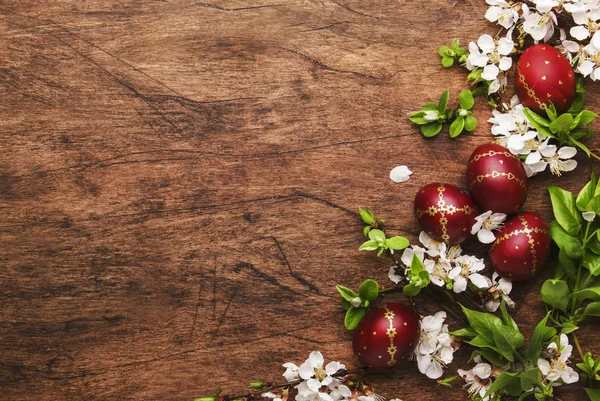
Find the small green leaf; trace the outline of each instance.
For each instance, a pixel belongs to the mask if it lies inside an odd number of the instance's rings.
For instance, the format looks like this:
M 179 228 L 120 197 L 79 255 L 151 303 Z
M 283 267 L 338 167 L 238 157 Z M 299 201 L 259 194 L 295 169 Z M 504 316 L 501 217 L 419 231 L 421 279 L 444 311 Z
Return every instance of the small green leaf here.
M 370 240 L 365 242 L 359 247 L 359 250 L 364 251 L 370 251 L 377 250 L 379 247 L 378 243 L 376 241 Z M 371 232 L 367 233 L 370 234 L 370 233 Z
M 461 134 L 464 128 L 465 122 L 465 121 L 464 117 L 458 116 L 452 123 L 450 127 L 450 138 L 454 138 Z
M 464 109 L 469 110 L 473 107 L 474 103 L 474 99 L 473 94 L 470 90 L 464 90 L 460 92 L 459 97 L 459 102 L 460 106 Z
M 581 112 L 582 111 L 585 104 L 585 93 L 583 92 L 576 92 L 573 103 L 572 104 L 568 111 L 568 113 L 573 114 L 577 114 Z
M 400 250 L 404 249 L 409 246 L 409 242 L 406 238 L 399 236 L 395 236 L 386 240 L 386 245 L 390 248 L 396 250 Z
M 445 112 L 446 109 L 448 104 L 449 95 L 449 91 L 447 90 L 443 92 L 438 103 L 438 111 L 441 113 Z
M 555 186 L 549 186 L 548 190 L 551 199 L 554 216 L 558 222 L 569 235 L 575 236 L 578 234 L 581 227 L 581 215 L 576 206 L 576 200 L 572 193 Z
M 449 333 L 451 335 L 462 337 L 475 337 L 478 335 L 476 331 L 470 327 L 466 327 Z
M 368 235 L 368 234 L 372 227 L 370 226 L 365 226 L 363 229 L 363 234 L 366 238 Z
M 361 218 L 365 224 L 372 225 L 376 224 L 376 221 L 374 216 L 370 210 L 366 208 L 360 208 L 359 206 L 358 210 Z
M 600 302 L 592 302 L 586 306 L 584 313 L 584 316 L 588 317 L 591 316 L 600 316 Z
M 358 296 L 354 291 L 346 287 L 338 285 L 336 285 L 337 290 L 346 301 L 351 302 L 354 298 Z
M 360 299 L 365 300 L 371 301 L 377 298 L 379 292 L 379 288 L 377 282 L 371 279 L 366 279 L 361 285 L 359 289 L 359 293 Z
M 567 283 L 561 280 L 552 279 L 548 279 L 543 283 L 541 290 L 541 297 L 543 302 L 556 309 L 565 310 L 568 304 L 569 298 L 568 298 L 570 291 Z
M 429 102 L 425 104 L 422 109 L 424 111 L 438 111 L 438 104 L 434 102 Z M 425 114 L 424 112 L 423 114 Z
M 548 128 L 551 122 L 529 109 L 525 107 L 523 111 L 525 115 L 529 121 L 538 132 L 544 136 L 555 137 Z
M 600 390 L 596 389 L 586 388 L 583 390 L 585 390 L 590 400 L 591 401 L 600 401 Z
M 595 169 L 592 169 L 592 174 L 591 178 L 582 189 L 579 193 L 576 199 L 576 204 L 577 208 L 581 211 L 587 211 L 586 207 L 591 200 L 595 195 L 596 188 L 597 184 L 595 173 Z
M 600 275 L 600 257 L 590 250 L 586 250 L 583 258 L 582 265 L 589 270 L 592 275 L 596 276 Z
M 555 220 L 549 224 L 552 239 L 556 243 L 560 250 L 565 252 L 568 257 L 573 260 L 577 260 L 583 257 L 583 249 L 577 237 L 572 236 L 568 234 L 558 222 Z
M 346 329 L 350 330 L 354 330 L 358 325 L 365 315 L 368 309 L 363 307 L 358 308 L 352 307 L 346 313 L 344 322 Z
M 471 326 L 477 333 L 490 343 L 493 343 L 493 327 L 502 325 L 502 320 L 494 315 L 489 313 L 480 312 L 468 309 L 461 305 L 461 307 Z
M 494 326 L 492 330 L 494 342 L 501 355 L 511 362 L 514 362 L 514 355 L 517 349 L 523 345 L 524 341 L 524 336 L 519 331 L 507 326 Z
M 587 110 L 583 110 L 577 115 L 580 117 L 578 126 L 586 125 L 590 123 L 599 116 L 597 114 L 591 111 Z
M 496 366 L 506 366 L 509 362 L 498 353 L 498 352 L 491 349 L 480 349 L 473 352 L 473 356 L 478 354 L 491 363 Z
M 454 38 L 451 43 L 451 48 L 455 51 L 459 49 L 459 42 L 460 44 L 459 38 Z
M 469 131 L 470 132 L 474 131 L 477 125 L 477 123 L 475 117 L 472 115 L 470 114 L 465 117 L 465 130 Z
M 550 313 L 549 311 L 546 315 L 536 326 L 533 332 L 531 341 L 528 347 L 525 352 L 525 356 L 527 360 L 533 361 L 537 361 L 539 358 L 542 350 L 542 346 L 546 331 L 547 327 L 547 321 L 549 317 Z
M 521 383 L 521 387 L 526 391 L 530 390 L 538 383 L 539 379 L 538 369 L 537 368 L 533 368 L 521 373 L 520 375 Z
M 368 234 L 370 239 L 377 242 L 384 242 L 386 238 L 385 233 L 382 231 L 378 229 L 373 229 Z
M 549 129 L 555 134 L 560 133 L 566 133 L 570 131 L 571 124 L 573 123 L 573 117 L 570 113 L 566 113 L 561 115 L 557 118 L 549 125 Z
M 571 323 L 567 322 L 565 323 L 563 323 L 561 327 L 561 333 L 565 334 L 569 334 L 579 329 L 579 327 Z
M 585 300 L 600 301 L 600 287 L 591 287 L 575 292 L 574 292 L 569 296 L 576 298 L 578 302 Z
M 258 382 L 250 382 L 249 387 L 250 388 L 258 390 L 262 389 L 264 386 L 264 382 L 260 381 Z
M 438 379 L 437 381 L 438 385 L 439 385 L 452 388 L 452 386 L 451 382 L 455 380 L 458 377 L 456 376 L 451 376 L 453 377 L 449 377 L 442 379 Z
M 504 298 L 502 298 L 500 306 L 502 317 L 504 324 L 511 327 L 516 330 L 519 331 L 519 330 L 518 326 L 514 320 L 510 315 L 507 310 L 506 305 L 506 301 L 505 303 Z
M 492 394 L 508 387 L 512 389 L 518 388 L 520 391 L 514 396 L 518 396 L 522 392 L 522 388 L 520 384 L 520 372 L 512 372 L 514 373 L 507 372 L 503 372 L 497 377 L 489 388 L 484 397 L 488 397 Z M 516 392 L 516 390 L 512 390 L 512 392 Z M 514 394 L 509 393 L 510 395 Z
M 448 56 L 451 54 L 452 50 L 452 49 L 446 46 L 441 46 L 438 51 L 438 54 L 442 57 Z
M 432 137 L 438 135 L 442 128 L 442 123 L 436 121 L 421 125 L 420 129 L 421 133 L 426 137 Z
M 426 112 L 422 111 L 418 111 L 409 115 L 409 120 L 414 123 L 421 125 L 424 125 L 429 123 L 430 121 L 424 118 Z M 437 109 L 437 104 L 436 107 Z
M 351 306 L 352 306 L 350 302 L 343 298 L 341 298 L 341 304 L 345 311 L 349 310 Z
M 442 59 L 442 66 L 446 68 L 449 68 L 453 66 L 454 62 L 454 57 L 448 56 L 444 56 Z
M 411 283 L 409 283 L 403 287 L 403 293 L 408 296 L 411 297 L 413 297 L 419 294 L 422 288 Z

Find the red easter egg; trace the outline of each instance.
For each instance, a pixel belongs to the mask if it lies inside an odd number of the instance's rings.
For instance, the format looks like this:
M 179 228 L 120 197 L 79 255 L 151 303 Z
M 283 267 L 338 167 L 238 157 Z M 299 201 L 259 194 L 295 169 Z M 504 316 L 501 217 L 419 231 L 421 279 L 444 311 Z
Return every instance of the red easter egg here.
M 516 213 L 523 205 L 527 196 L 527 177 L 524 167 L 518 158 L 513 155 L 503 146 L 491 143 L 478 146 L 470 156 L 467 169 L 467 181 L 470 194 L 474 202 L 484 211 L 491 210 L 496 213 L 503 213 L 509 215 Z
M 418 221 L 422 229 L 434 240 L 451 244 L 457 244 L 466 240 L 470 235 L 471 228 L 475 222 L 476 210 L 475 205 L 469 196 L 466 192 L 451 184 L 431 183 L 421 188 L 416 195 L 414 203 L 414 210 Z
M 517 94 L 523 105 L 540 114 L 544 115 L 549 102 L 552 102 L 559 113 L 565 113 L 573 103 L 576 90 L 576 81 L 575 74 L 568 60 L 555 48 L 547 44 L 538 44 L 530 47 L 521 55 L 517 64 L 516 79 L 516 88 Z
M 531 212 L 525 212 L 510 218 L 496 235 L 496 239 L 491 248 L 489 255 L 495 269 L 500 276 L 516 281 L 522 281 L 533 277 L 538 270 L 542 268 L 547 259 L 550 249 L 551 239 L 549 226 L 539 214 Z
M 398 303 L 388 303 L 376 308 L 372 308 L 355 329 L 353 341 L 353 350 L 359 361 L 363 365 L 375 368 L 383 368 L 393 366 L 400 360 L 406 359 L 412 352 L 419 341 L 420 331 L 420 322 L 418 317 L 410 308 Z

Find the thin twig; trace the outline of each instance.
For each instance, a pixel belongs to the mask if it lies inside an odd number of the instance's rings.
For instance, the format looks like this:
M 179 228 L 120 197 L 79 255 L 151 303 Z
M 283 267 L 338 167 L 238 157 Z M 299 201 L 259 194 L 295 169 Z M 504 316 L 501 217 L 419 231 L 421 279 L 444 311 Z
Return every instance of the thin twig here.
M 582 361 L 584 361 L 584 355 L 581 348 L 580 344 L 575 332 L 572 332 L 573 339 L 579 354 Z

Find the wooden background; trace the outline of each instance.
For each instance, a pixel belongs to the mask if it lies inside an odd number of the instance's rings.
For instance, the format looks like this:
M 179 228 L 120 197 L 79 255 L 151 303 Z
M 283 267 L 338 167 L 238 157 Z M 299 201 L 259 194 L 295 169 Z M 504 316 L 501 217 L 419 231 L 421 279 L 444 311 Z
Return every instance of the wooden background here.
M 343 327 L 335 283 L 356 287 L 368 276 L 387 284 L 389 262 L 356 250 L 363 240 L 356 207 L 367 206 L 388 219 L 394 231 L 416 241 L 419 231 L 412 212 L 412 199 L 420 186 L 436 180 L 464 186 L 465 162 L 475 146 L 490 141 L 489 112 L 481 100 L 476 107 L 478 131 L 451 141 L 445 133 L 432 140 L 424 140 L 406 116 L 448 88 L 455 99 L 467 76 L 461 69 L 443 70 L 436 49 L 458 36 L 465 43 L 497 28 L 482 19 L 487 7 L 483 0 L 444 1 L 356 0 L 57 1 L 3 0 L 0 5 L 0 264 L 0 386 L 3 400 L 185 400 L 211 394 L 218 385 L 229 393 L 242 391 L 251 379 L 279 380 L 284 361 L 302 362 L 313 349 L 353 367 L 351 336 Z M 466 398 L 463 389 L 442 390 L 409 363 L 368 379 L 382 395 L 407 401 Z M 545 186 L 554 183 L 577 192 L 588 177 L 592 163 L 579 154 L 580 168 L 559 179 L 546 174 L 529 181 L 532 188 L 525 208 L 551 216 Z M 516 286 L 517 320 L 528 334 L 544 312 L 538 294 L 541 279 Z M 584 348 L 598 352 L 597 322 L 590 322 L 579 331 Z M 406 163 L 415 173 L 408 183 L 395 185 L 388 177 L 391 167 Z M 587 83 L 589 108 L 600 111 L 599 86 Z M 418 303 L 422 314 L 432 314 L 440 308 L 424 296 Z M 583 400 L 582 392 L 562 391 L 564 400 Z M 464 366 L 468 350 L 464 350 L 449 372 Z M 598 139 L 589 144 L 598 152 Z

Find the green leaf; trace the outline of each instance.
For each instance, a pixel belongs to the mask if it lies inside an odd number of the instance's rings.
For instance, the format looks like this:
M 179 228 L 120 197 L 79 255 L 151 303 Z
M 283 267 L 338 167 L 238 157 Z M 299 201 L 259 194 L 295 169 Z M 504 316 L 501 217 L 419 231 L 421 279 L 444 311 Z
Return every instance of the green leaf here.
M 550 101 L 546 110 L 545 110 L 550 120 L 551 121 L 555 121 L 557 118 L 557 112 L 555 107 L 553 103 L 551 102 Z
M 588 269 L 593 276 L 597 276 L 600 275 L 600 256 L 589 250 L 586 250 L 583 258 L 582 265 Z
M 460 92 L 459 97 L 459 102 L 460 106 L 464 109 L 469 110 L 473 107 L 474 103 L 474 99 L 473 95 L 471 91 L 467 89 Z
M 554 216 L 559 223 L 569 235 L 575 236 L 578 234 L 581 227 L 580 220 L 581 222 L 581 215 L 576 206 L 576 200 L 572 193 L 555 186 L 550 186 L 548 189 L 551 199 Z
M 577 260 L 583 257 L 583 250 L 582 246 L 577 238 L 568 234 L 556 220 L 554 220 L 549 224 L 551 236 L 554 241 L 557 245 L 569 258 L 573 260 Z
M 420 129 L 421 133 L 426 137 L 432 137 L 438 135 L 442 128 L 442 123 L 436 121 L 421 125 Z
M 374 216 L 370 210 L 366 208 L 358 208 L 360 216 L 362 220 L 365 224 L 372 225 L 376 224 L 376 221 Z
M 506 366 L 509 362 L 498 353 L 498 352 L 491 349 L 480 349 L 473 352 L 473 355 L 479 355 L 489 362 L 496 366 Z
M 338 285 L 336 285 L 336 288 L 341 295 L 343 299 L 344 299 L 349 302 L 351 302 L 354 298 L 358 296 L 354 291 L 346 287 Z
M 368 234 L 372 227 L 370 226 L 365 226 L 363 229 L 363 234 L 366 238 L 368 235 Z
M 384 232 L 378 229 L 374 229 L 369 232 L 369 237 L 372 241 L 381 242 L 383 243 L 385 241 L 386 237 Z
M 532 361 L 536 361 L 539 359 L 542 349 L 543 342 L 547 328 L 547 321 L 549 317 L 550 313 L 549 311 L 544 318 L 537 324 L 533 332 L 531 341 L 528 347 L 525 352 L 525 359 Z
M 506 305 L 506 301 L 505 303 L 504 298 L 502 298 L 500 306 L 502 317 L 504 324 L 518 331 L 520 331 L 519 330 L 518 326 L 514 320 L 510 315 L 507 310 Z
M 595 214 L 600 214 L 600 196 L 598 195 L 596 196 L 594 196 L 586 206 L 585 208 L 589 211 L 593 211 L 597 213 Z
M 566 133 L 570 131 L 571 124 L 573 123 L 573 117 L 570 113 L 566 113 L 561 115 L 557 118 L 549 125 L 549 129 L 555 134 L 560 133 Z
M 556 309 L 562 310 L 566 310 L 569 300 L 568 298 L 570 291 L 567 283 L 561 280 L 553 279 L 548 279 L 543 283 L 541 290 L 541 297 L 543 302 Z
M 449 91 L 447 90 L 443 92 L 438 103 L 438 110 L 440 113 L 444 113 L 447 107 L 448 103 L 449 95 Z
M 454 57 L 448 56 L 444 56 L 442 59 L 442 63 L 443 67 L 448 68 L 450 68 L 454 63 Z
M 514 362 L 514 355 L 517 349 L 523 345 L 524 341 L 524 337 L 519 331 L 507 326 L 495 326 L 493 330 L 493 338 L 497 348 L 501 355 L 511 362 Z
M 459 49 L 459 42 L 460 44 L 459 38 L 454 38 L 451 43 L 451 48 L 455 51 Z
M 569 144 L 574 145 L 577 147 L 578 147 L 584 151 L 588 157 L 590 156 L 590 152 L 589 148 L 582 143 L 576 139 L 575 140 L 575 135 L 570 135 L 568 139 Z
M 403 293 L 409 297 L 413 297 L 419 294 L 421 290 L 421 287 L 417 286 L 412 283 L 409 283 L 403 287 Z
M 370 251 L 377 250 L 379 247 L 378 243 L 376 241 L 371 240 L 364 242 L 359 248 L 359 250 L 364 251 L 362 250 Z M 367 233 L 370 234 L 370 233 L 371 232 Z
M 573 114 L 577 114 L 581 112 L 582 111 L 585 104 L 585 94 L 580 92 L 575 94 L 574 100 L 571 106 L 568 111 L 568 113 Z
M 438 54 L 442 57 L 448 56 L 453 53 L 452 49 L 446 46 L 441 46 L 438 51 Z
M 496 346 L 493 341 L 489 341 L 482 336 L 480 335 L 479 335 L 466 342 L 471 345 L 478 348 L 492 350 L 499 353 L 502 357 L 502 355 Z
M 576 298 L 578 302 L 589 299 L 589 300 L 596 301 L 600 301 L 600 287 L 591 287 L 575 292 L 573 292 L 570 296 Z
M 493 336 L 493 327 L 502 325 L 502 320 L 494 315 L 489 313 L 480 312 L 468 309 L 461 305 L 462 310 L 470 324 L 473 329 L 490 343 L 492 343 L 494 339 Z
M 434 102 L 429 102 L 425 104 L 422 109 L 424 111 L 438 111 L 438 104 Z M 424 112 L 423 114 L 425 114 Z
M 390 248 L 396 250 L 400 250 L 404 249 L 409 246 L 409 242 L 406 238 L 399 236 L 395 236 L 386 240 L 386 245 Z
M 350 330 L 354 330 L 358 325 L 365 315 L 368 309 L 364 307 L 354 308 L 356 307 L 351 307 L 346 313 L 344 322 L 346 329 Z
M 359 295 L 360 299 L 365 300 L 371 301 L 377 298 L 379 292 L 379 288 L 377 282 L 371 279 L 366 279 L 361 285 L 359 289 Z
M 588 317 L 591 316 L 600 316 L 600 302 L 593 302 L 589 304 L 585 308 L 584 312 L 584 316 Z
M 520 383 L 520 377 L 519 379 L 520 372 L 512 372 L 514 373 L 507 372 L 503 372 L 497 377 L 489 388 L 484 397 L 488 397 L 492 394 L 508 387 L 512 388 L 512 392 L 517 392 L 517 388 L 519 390 L 517 394 L 508 393 L 511 395 L 517 396 L 521 394 L 522 390 Z
M 591 401 L 600 401 L 600 390 L 596 389 L 586 388 L 583 390 L 585 390 L 590 400 Z
M 590 123 L 599 116 L 597 114 L 591 111 L 587 110 L 583 110 L 577 115 L 580 117 L 578 126 L 586 125 Z
M 264 386 L 264 382 L 260 381 L 258 382 L 250 382 L 249 387 L 250 388 L 258 390 L 262 389 Z
M 470 114 L 465 117 L 465 130 L 470 131 L 468 132 L 474 131 L 477 125 L 477 123 L 475 117 L 472 115 Z
M 566 322 L 561 325 L 561 333 L 565 334 L 569 334 L 579 329 L 579 327 L 571 323 L 567 322 Z
M 479 68 L 470 72 L 467 77 L 467 82 L 471 82 L 476 83 L 480 81 L 481 79 L 481 75 L 483 72 L 483 68 Z
M 422 111 L 418 111 L 413 113 L 409 115 L 409 120 L 414 123 L 421 125 L 424 125 L 429 123 L 431 121 L 424 119 L 425 113 L 426 112 Z
M 530 390 L 538 383 L 539 379 L 538 369 L 537 368 L 533 368 L 521 373 L 520 375 L 521 383 L 521 387 L 526 391 Z
M 465 122 L 465 121 L 464 117 L 458 116 L 452 123 L 450 127 L 449 133 L 451 138 L 454 138 L 461 134 L 464 128 Z
M 450 335 L 462 337 L 475 337 L 478 335 L 476 331 L 470 327 L 465 327 L 449 333 Z
M 350 302 L 343 298 L 341 298 L 341 304 L 345 311 L 349 310 L 351 306 L 352 306 Z
M 523 111 L 525 115 L 529 121 L 538 132 L 544 136 L 555 137 L 548 128 L 551 122 L 531 110 L 525 107 Z
M 576 204 L 577 208 L 581 211 L 587 211 L 586 207 L 591 200 L 595 195 L 596 188 L 597 184 L 595 174 L 595 169 L 592 169 L 592 174 L 591 178 L 582 189 L 579 193 L 576 199 Z

